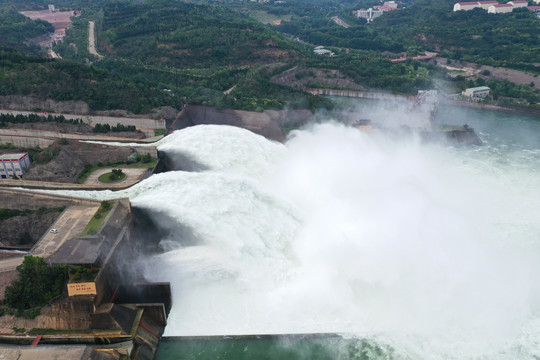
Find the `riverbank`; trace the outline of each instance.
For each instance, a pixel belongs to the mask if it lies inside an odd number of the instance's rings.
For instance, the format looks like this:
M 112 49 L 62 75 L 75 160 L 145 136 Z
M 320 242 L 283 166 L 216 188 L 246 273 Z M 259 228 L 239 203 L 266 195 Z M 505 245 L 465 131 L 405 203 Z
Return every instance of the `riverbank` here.
M 536 116 L 540 117 L 540 110 L 528 109 L 518 108 L 504 107 L 497 105 L 481 103 L 477 102 L 461 101 L 455 100 L 445 99 L 440 103 L 444 105 L 463 107 L 474 108 L 485 110 L 497 111 L 502 112 L 519 114 L 526 115 Z

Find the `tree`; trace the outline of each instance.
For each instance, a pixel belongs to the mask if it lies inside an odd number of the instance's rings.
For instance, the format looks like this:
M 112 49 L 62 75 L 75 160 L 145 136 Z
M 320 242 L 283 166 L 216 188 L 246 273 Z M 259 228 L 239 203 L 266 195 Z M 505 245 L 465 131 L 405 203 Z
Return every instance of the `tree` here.
M 124 175 L 122 169 L 112 169 L 112 175 L 109 177 L 114 180 L 119 179 L 121 179 Z
M 61 294 L 67 279 L 67 274 L 66 267 L 62 265 L 55 265 L 51 266 L 46 264 L 44 259 L 40 257 L 30 256 L 26 256 L 22 264 L 17 267 L 19 274 L 19 279 L 15 281 L 10 285 L 6 287 L 5 294 L 5 304 L 18 310 L 22 310 L 44 305 L 51 300 Z

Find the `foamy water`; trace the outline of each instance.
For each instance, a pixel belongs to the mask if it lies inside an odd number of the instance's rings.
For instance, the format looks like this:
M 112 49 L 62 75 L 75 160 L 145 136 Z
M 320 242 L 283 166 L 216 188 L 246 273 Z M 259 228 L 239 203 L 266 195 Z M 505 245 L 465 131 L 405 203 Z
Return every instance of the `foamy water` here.
M 173 158 L 191 159 L 202 171 L 194 172 L 174 171 L 153 176 L 119 195 L 128 195 L 133 205 L 149 210 L 160 226 L 173 230 L 170 238 L 161 240 L 165 252 L 145 264 L 149 279 L 171 282 L 174 302 L 165 335 L 189 335 L 336 332 L 369 339 L 393 349 L 393 358 L 452 359 L 531 359 L 540 356 L 540 149 L 534 146 L 523 147 L 491 142 L 480 148 L 456 149 L 445 145 L 423 144 L 413 138 L 398 140 L 379 134 L 368 135 L 338 124 L 320 124 L 309 130 L 295 132 L 285 145 L 274 143 L 243 129 L 221 126 L 199 126 L 182 130 L 164 139 L 159 148 Z M 118 195 L 103 191 L 90 196 L 105 198 Z M 489 141 L 491 134 L 485 132 L 482 136 Z

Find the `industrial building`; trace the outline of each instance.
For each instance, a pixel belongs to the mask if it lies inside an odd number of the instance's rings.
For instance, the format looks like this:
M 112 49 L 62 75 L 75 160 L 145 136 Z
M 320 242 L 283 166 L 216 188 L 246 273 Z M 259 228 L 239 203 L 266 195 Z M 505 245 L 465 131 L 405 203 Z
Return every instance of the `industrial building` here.
M 14 154 L 6 154 L 0 155 L 0 178 L 11 178 L 15 174 L 19 177 L 23 177 L 25 173 L 30 166 L 30 159 L 27 153 L 18 153 Z
M 486 98 L 489 94 L 490 88 L 486 86 L 479 86 L 481 87 L 467 88 L 464 92 L 463 90 L 462 95 L 473 99 L 479 99 Z

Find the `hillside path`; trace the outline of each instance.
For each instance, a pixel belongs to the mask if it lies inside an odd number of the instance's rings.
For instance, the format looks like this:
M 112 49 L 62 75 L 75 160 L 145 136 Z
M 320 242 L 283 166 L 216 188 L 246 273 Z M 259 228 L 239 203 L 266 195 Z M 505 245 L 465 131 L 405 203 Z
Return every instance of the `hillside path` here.
M 97 53 L 95 45 L 95 25 L 94 21 L 89 21 L 89 30 L 88 34 L 89 38 L 89 50 L 90 54 L 97 56 L 100 60 L 104 57 L 98 53 Z

